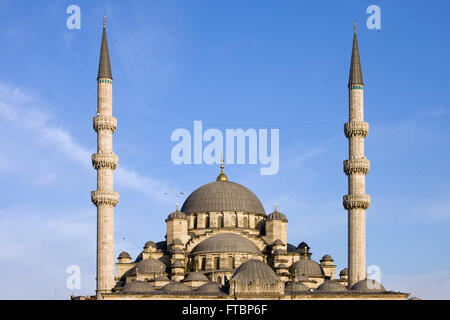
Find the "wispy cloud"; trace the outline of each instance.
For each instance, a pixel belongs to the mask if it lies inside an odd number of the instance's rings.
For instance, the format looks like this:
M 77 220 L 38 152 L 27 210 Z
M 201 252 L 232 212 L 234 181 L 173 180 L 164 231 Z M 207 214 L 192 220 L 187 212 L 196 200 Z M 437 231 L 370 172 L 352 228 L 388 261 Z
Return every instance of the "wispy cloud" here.
M 47 111 L 40 107 L 38 98 L 16 87 L 12 87 L 0 82 L 0 118 L 14 124 L 40 140 L 43 148 L 51 148 L 60 152 L 70 161 L 74 161 L 84 168 L 92 170 L 91 161 L 91 156 L 95 151 L 89 150 L 76 141 L 72 135 L 67 131 L 52 124 L 53 116 Z M 165 203 L 173 203 L 174 200 L 169 197 L 163 195 L 162 190 L 170 195 L 175 193 L 176 188 L 163 181 L 150 177 L 143 176 L 121 164 L 116 172 L 117 187 L 122 188 L 129 188 L 139 192 L 143 193 L 154 200 Z M 0 165 L 5 165 L 8 160 L 13 161 L 15 160 L 2 157 L 0 161 Z M 47 173 L 51 175 L 52 171 Z

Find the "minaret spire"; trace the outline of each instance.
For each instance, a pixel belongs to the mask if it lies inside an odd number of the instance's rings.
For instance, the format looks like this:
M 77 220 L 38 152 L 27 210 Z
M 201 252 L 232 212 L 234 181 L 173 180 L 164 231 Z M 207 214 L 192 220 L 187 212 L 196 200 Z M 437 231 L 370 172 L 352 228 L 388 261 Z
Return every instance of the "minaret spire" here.
M 92 162 L 94 167 L 97 171 L 97 190 L 91 192 L 92 201 L 97 207 L 97 299 L 102 299 L 102 294 L 111 292 L 115 284 L 114 253 L 114 207 L 117 203 L 119 198 L 119 194 L 113 190 L 113 172 L 116 168 L 118 164 L 118 158 L 113 151 L 113 134 L 117 127 L 117 119 L 112 116 L 112 81 L 105 27 L 105 20 L 104 22 L 100 58 L 99 71 L 97 81 L 97 90 L 98 94 L 97 99 L 97 115 L 93 120 L 94 129 L 97 133 L 97 153 L 92 155 Z
M 365 193 L 365 175 L 369 172 L 370 164 L 369 160 L 364 156 L 364 139 L 368 134 L 369 128 L 369 124 L 364 121 L 363 85 L 359 53 L 356 35 L 356 22 L 354 26 L 354 31 L 352 55 L 348 88 L 349 92 L 349 122 L 345 123 L 344 128 L 345 134 L 349 141 L 349 159 L 344 161 L 344 171 L 348 177 L 348 194 L 343 197 L 343 205 L 348 211 L 348 268 L 349 272 L 348 283 L 349 288 L 359 281 L 365 279 L 366 275 L 366 249 L 365 220 L 366 210 L 370 204 L 370 196 Z
M 354 23 L 354 29 L 353 44 L 351 62 L 350 68 L 350 72 L 348 86 L 354 85 L 356 84 L 363 85 L 362 71 L 361 68 L 359 52 L 357 39 L 356 28 L 356 20 Z
M 105 15 L 103 18 L 103 30 L 101 47 L 98 74 L 98 79 L 100 78 L 104 78 L 111 79 L 112 81 L 112 76 L 110 62 L 108 46 L 106 32 L 106 26 Z

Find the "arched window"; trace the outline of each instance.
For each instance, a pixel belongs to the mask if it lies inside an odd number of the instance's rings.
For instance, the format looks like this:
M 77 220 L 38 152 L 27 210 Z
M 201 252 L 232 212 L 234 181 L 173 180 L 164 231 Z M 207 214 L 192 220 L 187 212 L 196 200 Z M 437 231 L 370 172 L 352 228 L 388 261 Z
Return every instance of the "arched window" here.
M 194 219 L 194 228 L 197 228 L 197 217 L 195 214 Z
M 206 266 L 206 257 L 202 257 L 201 264 L 201 270 L 205 270 Z
M 210 226 L 210 217 L 208 216 L 206 216 L 205 223 L 205 228 L 209 228 Z
M 221 269 L 220 268 L 220 259 L 219 257 L 215 257 L 214 260 L 214 268 L 217 270 Z

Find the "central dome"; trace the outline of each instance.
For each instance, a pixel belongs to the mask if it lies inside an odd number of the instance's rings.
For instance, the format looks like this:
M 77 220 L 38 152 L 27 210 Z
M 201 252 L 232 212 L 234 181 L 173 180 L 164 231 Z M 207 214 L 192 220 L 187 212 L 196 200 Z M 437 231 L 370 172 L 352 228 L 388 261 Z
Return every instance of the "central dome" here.
M 261 253 L 257 246 L 251 241 L 239 235 L 231 233 L 222 233 L 210 237 L 198 244 L 191 252 L 191 254 L 210 253 L 229 252 L 233 252 L 254 253 L 259 254 Z
M 194 213 L 218 212 L 225 211 L 237 211 L 260 214 L 265 214 L 265 211 L 260 201 L 253 192 L 240 184 L 228 181 L 215 181 L 200 187 L 190 194 L 182 206 L 181 211 L 187 214 Z

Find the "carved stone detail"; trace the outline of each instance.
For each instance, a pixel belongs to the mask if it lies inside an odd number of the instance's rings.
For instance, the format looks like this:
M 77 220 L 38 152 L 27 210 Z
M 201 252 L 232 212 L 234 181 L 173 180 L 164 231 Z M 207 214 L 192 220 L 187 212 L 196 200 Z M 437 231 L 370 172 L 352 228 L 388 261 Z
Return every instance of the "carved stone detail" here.
M 347 195 L 343 196 L 343 205 L 347 210 L 356 209 L 366 209 L 369 207 L 371 199 L 369 195 L 365 194 L 349 194 L 351 195 Z
M 360 136 L 365 137 L 368 135 L 369 129 L 369 125 L 367 122 L 361 121 L 351 121 L 344 124 L 344 131 L 347 138 L 349 138 L 353 136 Z
M 118 161 L 118 156 L 116 155 L 112 152 L 107 152 L 109 153 L 97 153 L 92 155 L 92 163 L 95 169 L 107 168 L 113 170 L 117 169 Z
M 109 205 L 114 206 L 118 203 L 119 197 L 119 193 L 114 191 L 100 190 L 96 190 L 91 192 L 91 197 L 92 201 L 96 206 L 105 205 Z
M 93 126 L 95 131 L 97 132 L 101 130 L 108 130 L 112 132 L 116 131 L 117 125 L 117 120 L 115 117 L 107 115 L 99 115 L 93 118 Z
M 353 159 L 345 160 L 343 163 L 344 171 L 347 175 L 354 174 L 366 174 L 369 172 L 370 166 L 370 162 L 369 160 L 365 158 L 361 158 L 357 159 Z

